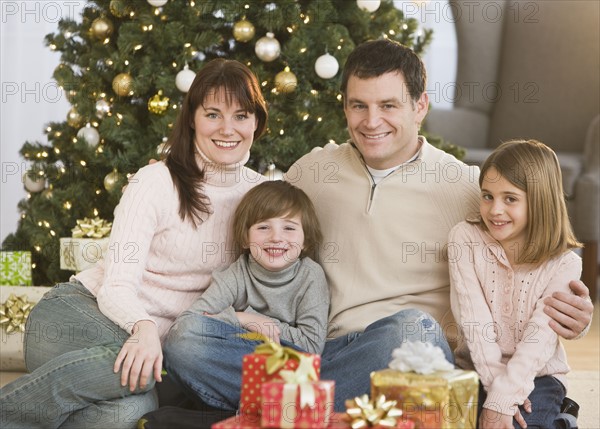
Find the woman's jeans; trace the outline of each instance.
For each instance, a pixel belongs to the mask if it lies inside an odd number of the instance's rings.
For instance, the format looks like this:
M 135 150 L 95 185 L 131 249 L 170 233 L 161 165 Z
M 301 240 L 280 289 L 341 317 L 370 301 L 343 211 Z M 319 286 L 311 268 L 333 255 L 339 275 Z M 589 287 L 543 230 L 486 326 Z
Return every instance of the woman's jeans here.
M 236 335 L 245 330 L 197 313 L 187 311 L 180 315 L 165 341 L 164 353 L 167 372 L 172 376 L 192 395 L 213 407 L 225 410 L 235 410 L 239 407 L 241 379 L 242 356 L 253 352 L 258 342 L 241 339 Z M 322 354 L 321 369 L 321 380 L 335 380 L 335 411 L 345 411 L 344 400 L 370 392 L 370 372 L 388 367 L 392 351 L 406 341 L 428 342 L 441 347 L 448 359 L 453 362 L 451 351 L 439 325 L 430 315 L 413 309 L 402 311 L 373 323 L 367 327 L 363 333 L 354 333 L 328 341 Z
M 120 373 L 114 373 L 113 368 L 117 355 L 129 335 L 100 312 L 95 298 L 80 282 L 61 283 L 49 291 L 33 309 L 28 317 L 24 341 L 25 360 L 29 373 L 0 389 L 1 416 L 0 428 L 135 428 L 138 420 L 142 415 L 155 409 L 157 405 L 153 379 L 146 388 L 130 392 L 128 386 L 123 387 L 120 383 Z
M 556 420 L 561 410 L 561 406 L 566 393 L 565 388 L 562 383 L 552 376 L 542 376 L 534 379 L 534 389 L 529 396 L 532 408 L 532 413 L 527 413 L 521 405 L 519 408 L 520 412 L 527 424 L 527 429 L 541 429 L 564 428 L 566 423 L 559 424 Z M 478 417 L 481 413 L 482 407 L 487 395 L 480 382 Z M 513 424 L 515 429 L 519 429 L 520 425 L 513 418 Z

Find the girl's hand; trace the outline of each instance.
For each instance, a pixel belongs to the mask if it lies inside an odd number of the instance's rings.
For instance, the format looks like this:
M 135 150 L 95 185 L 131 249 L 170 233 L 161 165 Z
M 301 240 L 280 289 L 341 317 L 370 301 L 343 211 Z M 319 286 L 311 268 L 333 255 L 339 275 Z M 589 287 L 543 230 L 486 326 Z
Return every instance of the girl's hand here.
M 152 321 L 147 320 L 143 320 L 136 323 L 132 331 L 132 334 L 122 347 L 115 362 L 113 370 L 116 374 L 121 369 L 121 385 L 125 387 L 128 383 L 131 391 L 135 391 L 139 379 L 139 385 L 142 389 L 146 387 L 153 373 L 155 381 L 162 382 L 161 374 L 163 355 L 157 327 Z
M 516 421 L 523 429 L 527 428 L 527 424 L 520 411 L 521 410 L 517 408 L 517 410 L 514 416 L 514 417 Z M 531 403 L 529 399 L 526 399 L 523 404 L 523 408 L 528 414 L 532 412 L 532 408 Z
M 278 344 L 280 343 L 280 329 L 271 318 L 266 317 L 257 313 L 243 312 L 236 312 L 236 315 L 240 324 L 249 331 L 260 333 L 270 338 L 274 342 Z
M 482 412 L 479 419 L 479 423 L 478 427 L 481 429 L 513 429 L 513 416 L 508 415 L 500 413 L 494 410 L 483 408 Z

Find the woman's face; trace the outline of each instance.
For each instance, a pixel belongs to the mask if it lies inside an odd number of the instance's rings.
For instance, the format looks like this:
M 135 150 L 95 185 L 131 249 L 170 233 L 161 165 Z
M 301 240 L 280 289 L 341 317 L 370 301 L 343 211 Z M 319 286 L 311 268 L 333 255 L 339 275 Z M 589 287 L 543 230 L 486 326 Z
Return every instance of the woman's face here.
M 253 136 L 258 124 L 256 115 L 248 112 L 242 108 L 236 100 L 232 100 L 231 104 L 227 104 L 227 98 L 224 90 L 220 89 L 209 93 L 202 105 L 198 107 L 194 115 L 195 144 L 205 156 L 215 163 L 220 164 L 233 164 L 242 161 L 246 156 L 253 142 Z

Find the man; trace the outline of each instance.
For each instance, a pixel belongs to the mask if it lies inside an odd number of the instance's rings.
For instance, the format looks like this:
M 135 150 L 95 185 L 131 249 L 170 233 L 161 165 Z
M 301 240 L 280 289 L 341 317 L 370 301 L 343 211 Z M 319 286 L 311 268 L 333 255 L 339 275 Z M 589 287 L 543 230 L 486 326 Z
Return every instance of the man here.
M 389 40 L 365 42 L 353 51 L 345 64 L 341 87 L 344 97 L 344 108 L 351 138 L 349 143 L 317 149 L 302 158 L 289 169 L 286 178 L 307 193 L 314 203 L 324 234 L 324 249 L 320 256 L 331 290 L 329 337 L 322 358 L 322 379 L 336 379 L 336 409 L 343 409 L 343 400 L 368 392 L 370 371 L 386 367 L 391 358 L 391 351 L 407 340 L 427 341 L 442 347 L 450 361 L 452 356 L 443 334 L 456 334 L 449 311 L 449 282 L 445 248 L 449 231 L 455 224 L 478 211 L 479 192 L 478 169 L 468 167 L 451 156 L 429 145 L 417 132 L 428 110 L 428 97 L 425 91 L 426 73 L 423 64 L 412 50 Z M 566 301 L 552 299 L 547 313 L 556 319 L 551 325 L 559 335 L 571 339 L 589 323 L 592 306 L 586 299 L 588 291 L 579 281 L 572 285 L 580 297 L 558 296 Z M 571 303 L 575 308 L 566 310 Z
M 348 143 L 317 149 L 298 160 L 286 174 L 286 180 L 303 189 L 313 200 L 324 235 L 324 245 L 319 257 L 331 289 L 329 338 L 322 356 L 321 378 L 336 380 L 336 411 L 343 411 L 345 399 L 369 392 L 371 371 L 385 368 L 390 360 L 392 350 L 407 340 L 427 341 L 439 346 L 452 362 L 452 353 L 444 334 L 454 332 L 449 309 L 449 278 L 445 248 L 450 228 L 478 209 L 478 170 L 431 146 L 417 133 L 428 109 L 428 97 L 425 91 L 426 75 L 422 62 L 412 50 L 390 40 L 376 40 L 359 45 L 347 59 L 342 79 L 345 112 L 351 139 Z M 253 351 L 256 343 L 241 340 L 226 332 L 204 334 L 192 341 L 183 339 L 182 333 L 191 327 L 175 326 L 165 346 L 167 368 L 184 386 L 210 406 L 223 409 L 236 409 L 239 401 L 242 355 Z M 572 338 L 581 333 L 590 321 L 593 307 L 587 299 L 588 291 L 582 283 L 576 282 L 571 286 L 578 296 L 559 296 L 548 301 L 548 314 L 554 318 L 553 327 L 562 337 Z M 189 379 L 191 366 L 196 377 Z M 189 346 L 195 342 L 200 344 L 191 350 Z

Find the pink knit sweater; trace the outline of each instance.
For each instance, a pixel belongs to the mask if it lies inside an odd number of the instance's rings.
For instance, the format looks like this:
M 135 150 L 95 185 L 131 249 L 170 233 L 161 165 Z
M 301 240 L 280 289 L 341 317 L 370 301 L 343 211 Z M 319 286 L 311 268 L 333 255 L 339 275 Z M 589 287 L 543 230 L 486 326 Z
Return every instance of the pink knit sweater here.
M 151 320 L 156 323 L 162 340 L 177 316 L 191 305 L 209 285 L 213 270 L 230 264 L 234 259 L 231 232 L 231 224 L 233 213 L 243 195 L 254 186 L 264 180 L 263 176 L 245 167 L 235 166 L 220 167 L 205 162 L 197 155 L 198 162 L 207 173 L 207 181 L 204 186 L 204 193 L 209 197 L 212 213 L 196 230 L 188 219 L 183 223 L 179 215 L 179 198 L 166 165 L 162 162 L 144 167 L 137 172 L 127 187 L 116 209 L 109 249 L 105 258 L 93 267 L 76 275 L 77 279 L 96 296 L 100 310 L 122 328 L 131 333 L 133 325 L 139 320 Z
M 521 405 L 534 388 L 533 378 L 552 374 L 566 386 L 566 374 L 569 370 L 565 353 L 556 333 L 548 326 L 549 318 L 543 311 L 543 299 L 557 291 L 570 292 L 568 281 L 580 278 L 581 270 L 581 258 L 571 250 L 538 266 L 527 264 L 510 266 L 502 246 L 476 225 L 463 222 L 455 226 L 450 233 L 448 252 L 451 282 L 451 303 L 454 316 L 462 331 L 455 352 L 456 363 L 460 368 L 476 370 L 487 393 L 484 407 L 499 411 L 503 414 L 515 415 L 515 404 Z

